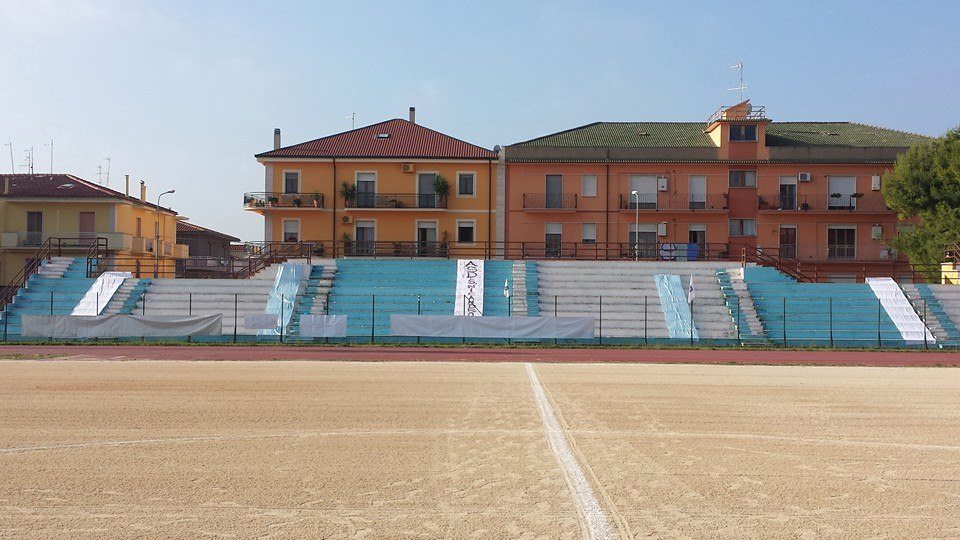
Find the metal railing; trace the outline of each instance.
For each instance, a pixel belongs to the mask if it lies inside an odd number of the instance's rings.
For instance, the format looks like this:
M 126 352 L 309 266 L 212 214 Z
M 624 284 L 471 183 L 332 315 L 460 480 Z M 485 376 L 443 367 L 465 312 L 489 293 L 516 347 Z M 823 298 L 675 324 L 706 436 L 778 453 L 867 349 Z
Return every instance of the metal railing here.
M 727 210 L 729 206 L 728 199 L 728 194 L 715 195 L 693 194 L 678 195 L 674 194 L 658 193 L 656 194 L 620 195 L 619 206 L 621 210 L 718 210 Z
M 244 194 L 243 199 L 244 208 L 286 207 L 307 208 L 324 208 L 325 204 L 325 196 L 321 193 L 294 193 L 272 192 L 249 192 Z
M 728 120 L 732 121 L 741 120 L 766 120 L 765 106 L 751 104 L 746 107 L 744 114 L 735 114 L 731 110 L 729 115 L 727 111 L 736 106 L 721 106 L 713 113 L 708 117 L 707 124 L 711 124 L 716 121 L 721 120 Z
M 529 210 L 575 210 L 578 206 L 578 196 L 574 193 L 523 193 L 523 208 Z
M 398 193 L 362 193 L 357 193 L 355 197 L 345 200 L 345 207 L 357 209 L 362 208 L 393 209 L 411 208 L 426 209 L 447 209 L 447 197 L 433 193 L 420 194 Z
M 767 194 L 758 196 L 758 210 L 765 211 L 788 211 L 811 212 L 836 211 L 861 212 L 891 212 L 880 194 L 859 194 L 843 195 L 839 194 L 823 195 L 795 195 Z

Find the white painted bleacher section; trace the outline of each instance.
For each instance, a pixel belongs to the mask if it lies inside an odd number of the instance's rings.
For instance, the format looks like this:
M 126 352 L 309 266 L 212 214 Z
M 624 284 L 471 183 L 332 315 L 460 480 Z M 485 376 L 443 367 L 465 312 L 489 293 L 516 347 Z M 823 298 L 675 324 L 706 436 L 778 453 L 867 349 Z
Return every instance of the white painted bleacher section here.
M 144 313 L 148 315 L 191 315 L 197 316 L 223 314 L 222 322 L 223 334 L 232 334 L 236 325 L 237 335 L 256 335 L 258 330 L 243 328 L 243 320 L 246 315 L 263 314 L 273 287 L 279 264 L 274 264 L 262 270 L 249 279 L 152 279 L 144 297 L 134 308 L 134 313 Z M 307 262 L 291 260 L 287 262 Z
M 609 261 L 540 261 L 538 265 L 539 303 L 540 316 L 554 316 L 554 297 L 558 296 L 556 312 L 558 316 L 591 316 L 598 318 L 596 335 L 600 335 L 599 311 L 601 295 L 603 315 L 602 332 L 603 337 L 635 338 L 644 336 L 644 296 L 647 302 L 646 335 L 650 338 L 668 338 L 669 334 L 654 278 L 654 274 L 678 274 L 685 287 L 693 274 L 696 294 L 693 304 L 693 316 L 700 338 L 705 339 L 734 338 L 736 332 L 717 281 L 716 270 L 723 263 L 666 261 L 658 262 Z

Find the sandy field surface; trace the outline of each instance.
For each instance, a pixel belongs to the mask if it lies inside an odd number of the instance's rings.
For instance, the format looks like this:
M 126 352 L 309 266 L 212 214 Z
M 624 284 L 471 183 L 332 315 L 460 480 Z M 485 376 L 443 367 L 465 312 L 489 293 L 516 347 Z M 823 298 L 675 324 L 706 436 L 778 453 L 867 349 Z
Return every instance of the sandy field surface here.
M 588 364 L 534 364 L 544 398 L 536 398 L 525 363 L 145 362 L 0 360 L 0 538 L 585 538 L 590 534 L 568 463 L 557 457 L 556 436 L 548 437 L 542 407 L 552 408 L 569 448 L 618 538 L 960 538 L 960 371 L 954 369 Z

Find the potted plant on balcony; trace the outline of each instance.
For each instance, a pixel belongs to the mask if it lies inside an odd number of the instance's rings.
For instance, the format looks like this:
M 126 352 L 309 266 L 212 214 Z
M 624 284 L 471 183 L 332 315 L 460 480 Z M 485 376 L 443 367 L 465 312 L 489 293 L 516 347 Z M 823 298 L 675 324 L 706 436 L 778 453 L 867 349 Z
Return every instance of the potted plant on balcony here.
M 279 199 L 277 196 L 271 196 L 267 198 L 268 205 L 271 206 L 277 206 Z
M 437 174 L 434 181 L 434 190 L 437 197 L 437 206 L 439 207 L 442 201 L 446 201 L 446 199 L 449 194 L 451 187 L 446 178 L 441 175 Z
M 302 206 L 303 200 L 302 202 L 302 198 L 298 197 L 292 200 L 294 206 L 298 207 L 298 208 Z
M 341 242 L 343 246 L 343 254 L 350 254 L 350 247 L 351 238 L 348 232 L 344 232 L 341 236 Z
M 320 207 L 321 199 L 321 195 L 317 192 L 316 191 L 313 195 L 313 205 L 316 209 Z
M 807 201 L 803 201 L 800 205 L 801 210 L 804 211 L 808 211 L 810 207 L 808 202 Z
M 758 196 L 758 205 L 759 209 L 763 210 L 768 209 L 769 205 L 763 196 L 761 195 L 762 196 Z
M 347 206 L 352 206 L 357 196 L 357 186 L 354 184 L 350 184 L 345 181 L 341 183 L 339 192 L 341 196 L 344 200 Z
M 448 257 L 448 231 L 442 231 L 440 239 L 440 243 L 438 247 L 439 251 L 438 255 L 441 257 Z

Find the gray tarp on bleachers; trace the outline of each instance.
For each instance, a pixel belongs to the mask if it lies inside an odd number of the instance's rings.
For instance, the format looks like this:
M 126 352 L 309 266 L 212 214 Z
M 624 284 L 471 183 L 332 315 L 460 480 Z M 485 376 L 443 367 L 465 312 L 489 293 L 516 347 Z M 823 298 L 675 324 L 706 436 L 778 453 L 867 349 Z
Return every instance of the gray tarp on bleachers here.
M 222 315 L 194 316 L 151 316 L 111 314 L 98 316 L 51 315 L 23 315 L 22 336 L 27 337 L 68 338 L 114 338 L 137 337 L 175 337 L 205 335 L 220 335 L 222 331 Z
M 514 338 L 527 339 L 550 338 L 575 339 L 590 339 L 594 337 L 595 320 L 591 317 L 486 317 L 419 315 L 398 315 L 394 314 L 390 316 L 390 335 L 398 336 L 487 338 Z

